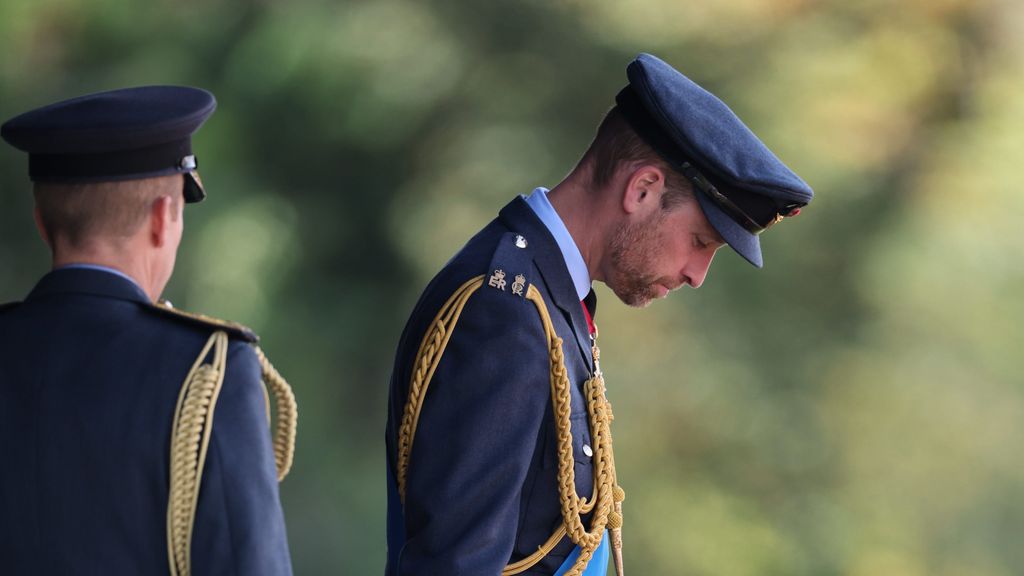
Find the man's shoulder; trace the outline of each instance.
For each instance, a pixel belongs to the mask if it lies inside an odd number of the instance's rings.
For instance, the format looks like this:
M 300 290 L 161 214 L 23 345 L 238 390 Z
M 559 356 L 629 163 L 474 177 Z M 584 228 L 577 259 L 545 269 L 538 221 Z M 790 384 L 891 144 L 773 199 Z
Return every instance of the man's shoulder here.
M 0 303 L 0 315 L 1 315 L 7 312 L 12 311 L 21 305 L 21 301 L 13 301 L 15 302 Z
M 509 304 L 524 298 L 531 283 L 537 281 L 538 274 L 534 262 L 534 250 L 528 239 L 521 234 L 503 227 L 491 225 L 486 228 L 470 240 L 441 270 L 428 287 L 427 294 L 432 293 L 439 298 L 446 299 L 467 282 L 482 281 L 481 290 L 496 291 L 510 297 Z
M 504 292 L 511 297 L 526 298 L 527 290 L 536 277 L 533 254 L 533 248 L 527 238 L 517 232 L 506 232 L 497 241 L 488 265 L 484 271 L 484 288 Z
M 539 275 L 533 261 L 533 248 L 528 240 L 496 220 L 476 234 L 434 277 L 423 290 L 410 316 L 401 341 L 399 357 L 405 357 L 401 350 L 413 352 L 432 322 L 446 316 L 446 312 L 457 309 L 463 325 L 467 322 L 484 325 L 507 325 L 518 322 L 518 318 L 526 319 L 532 306 L 525 298 L 530 285 Z
M 166 301 L 154 304 L 143 304 L 142 308 L 156 320 L 168 328 L 192 333 L 209 334 L 219 331 L 225 332 L 231 339 L 253 344 L 258 343 L 259 337 L 253 330 L 242 324 L 197 313 L 189 312 L 175 308 Z

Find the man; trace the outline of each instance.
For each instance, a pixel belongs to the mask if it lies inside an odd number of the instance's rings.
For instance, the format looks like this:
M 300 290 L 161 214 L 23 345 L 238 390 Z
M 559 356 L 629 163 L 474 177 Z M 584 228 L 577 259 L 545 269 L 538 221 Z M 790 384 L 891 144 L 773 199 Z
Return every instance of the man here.
M 0 478 L 0 556 L 5 574 L 291 574 L 291 566 L 277 483 L 290 464 L 294 429 L 294 403 L 286 386 L 255 346 L 256 336 L 243 326 L 178 312 L 157 301 L 171 275 L 183 229 L 184 205 L 206 197 L 191 150 L 191 136 L 214 111 L 215 97 L 203 90 L 183 87 L 157 86 L 110 91 L 61 102 L 22 114 L 4 124 L 0 132 L 6 141 L 29 154 L 29 175 L 34 182 L 35 218 L 40 234 L 52 252 L 53 266 L 23 301 L 0 306 L 0 454 L 5 466 Z M 261 368 L 278 397 L 279 450 L 272 450 L 266 393 L 261 382 Z
M 718 99 L 657 58 L 643 53 L 626 69 L 629 81 L 598 129 L 596 137 L 574 170 L 550 191 L 540 188 L 511 202 L 449 262 L 429 284 L 415 308 L 399 343 L 391 382 L 387 436 L 389 498 L 388 575 L 605 574 L 610 550 L 621 573 L 621 502 L 624 496 L 616 478 L 608 423 L 611 419 L 598 362 L 592 281 L 603 281 L 625 304 L 640 307 L 684 285 L 700 287 L 717 249 L 726 243 L 757 267 L 763 266 L 757 234 L 812 200 L 812 190 L 782 163 Z

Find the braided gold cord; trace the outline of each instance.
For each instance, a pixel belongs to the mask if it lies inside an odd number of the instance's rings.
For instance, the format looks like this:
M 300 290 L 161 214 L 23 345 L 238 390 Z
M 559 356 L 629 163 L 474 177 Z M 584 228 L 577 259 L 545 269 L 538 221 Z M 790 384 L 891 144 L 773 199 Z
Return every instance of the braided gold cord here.
M 282 481 L 288 474 L 293 463 L 297 425 L 297 405 L 293 391 L 287 382 L 273 366 L 259 347 L 254 348 L 262 370 L 262 378 L 266 386 L 275 398 L 275 412 L 277 420 L 273 435 L 273 448 L 276 466 L 278 483 Z M 268 404 L 268 422 L 269 420 L 269 402 Z
M 228 335 L 219 330 L 211 336 L 197 358 L 186 378 L 178 398 L 171 433 L 170 482 L 167 522 L 168 553 L 171 576 L 189 576 L 191 572 L 191 541 L 202 476 L 212 432 L 215 408 L 227 369 Z M 278 481 L 283 480 L 292 465 L 297 421 L 297 410 L 294 396 L 288 384 L 257 346 L 256 351 L 266 388 L 270 389 L 276 400 L 277 425 L 275 429 L 273 444 Z M 203 363 L 213 349 L 213 357 L 210 363 Z M 268 424 L 270 417 L 269 399 L 267 405 Z
M 562 523 L 551 537 L 531 555 L 506 567 L 502 576 L 511 576 L 526 571 L 546 556 L 566 535 L 581 548 L 580 554 L 567 576 L 579 576 L 586 567 L 600 543 L 606 528 L 620 531 L 622 520 L 620 503 L 625 494 L 616 482 L 611 442 L 610 422 L 613 418 L 610 403 L 606 400 L 604 381 L 599 369 L 585 385 L 594 449 L 594 500 L 581 499 L 576 492 L 570 413 L 571 384 L 566 373 L 562 348 L 563 341 L 556 334 L 547 308 L 540 293 L 531 284 L 525 297 L 533 303 L 541 317 L 549 352 L 551 396 L 556 429 L 557 454 L 559 462 L 557 474 Z M 483 285 L 484 276 L 480 275 L 466 282 L 446 301 L 427 330 L 414 360 L 414 369 L 398 435 L 396 454 L 396 477 L 400 497 L 404 505 L 407 473 L 414 436 L 427 389 L 463 309 L 470 296 Z M 589 532 L 583 525 L 581 516 L 593 512 Z M 595 358 L 600 353 L 595 349 Z
M 406 477 L 413 442 L 424 398 L 434 372 L 438 365 L 449 340 L 455 324 L 470 295 L 483 284 L 483 274 L 464 283 L 444 304 L 425 334 L 415 360 L 415 368 L 409 390 L 409 397 L 404 409 L 402 421 L 399 430 L 396 451 L 396 478 L 400 497 L 404 506 Z
M 171 576 L 189 576 L 191 571 L 190 560 L 191 539 L 201 480 L 212 430 L 214 410 L 224 380 L 228 340 L 226 333 L 219 331 L 212 335 L 196 360 L 185 381 L 178 398 L 171 434 L 170 485 L 167 524 L 169 564 Z M 213 360 L 210 364 L 202 363 L 213 348 Z
M 584 499 L 579 497 L 575 489 L 575 478 L 570 419 L 571 408 L 570 383 L 566 374 L 562 349 L 562 339 L 556 336 L 546 305 L 536 288 L 531 285 L 526 297 L 533 302 L 540 314 L 549 343 L 549 354 L 552 403 L 555 420 L 559 464 L 558 471 L 558 487 L 564 526 L 571 540 L 582 549 L 572 568 L 564 574 L 568 576 L 579 576 L 583 572 L 600 543 L 607 525 L 612 503 L 612 482 L 615 472 L 609 467 L 610 433 L 610 422 L 605 395 L 604 381 L 599 372 L 585 383 L 594 452 L 592 459 L 595 485 L 594 492 L 595 505 L 589 531 L 584 528 L 582 521 Z

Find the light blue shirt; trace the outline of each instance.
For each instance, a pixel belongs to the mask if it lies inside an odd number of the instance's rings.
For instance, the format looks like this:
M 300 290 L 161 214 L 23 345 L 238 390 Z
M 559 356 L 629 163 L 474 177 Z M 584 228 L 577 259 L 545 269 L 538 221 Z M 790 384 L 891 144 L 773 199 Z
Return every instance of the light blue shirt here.
M 547 197 L 548 189 L 538 186 L 525 200 L 555 239 L 559 247 L 572 279 L 579 300 L 583 300 L 591 290 L 591 280 L 587 266 L 578 247 L 564 223 L 550 202 Z
M 124 273 L 116 269 L 109 267 L 100 265 L 84 263 L 73 263 L 61 266 L 57 269 L 86 269 L 107 272 L 121 277 L 129 281 L 141 290 L 142 290 L 141 286 L 131 277 Z

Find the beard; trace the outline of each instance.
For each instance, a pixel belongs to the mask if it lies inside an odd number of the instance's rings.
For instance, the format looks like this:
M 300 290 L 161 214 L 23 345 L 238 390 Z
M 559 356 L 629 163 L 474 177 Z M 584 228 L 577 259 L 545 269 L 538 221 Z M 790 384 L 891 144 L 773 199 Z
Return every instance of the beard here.
M 663 245 L 657 240 L 663 217 L 659 214 L 654 214 L 645 222 L 630 224 L 623 224 L 614 231 L 610 244 L 612 271 L 605 283 L 624 303 L 632 307 L 642 308 L 650 304 L 652 300 L 659 296 L 658 285 L 667 287 L 674 286 L 676 282 L 672 278 L 659 277 L 653 272 L 654 263 L 658 261 Z

